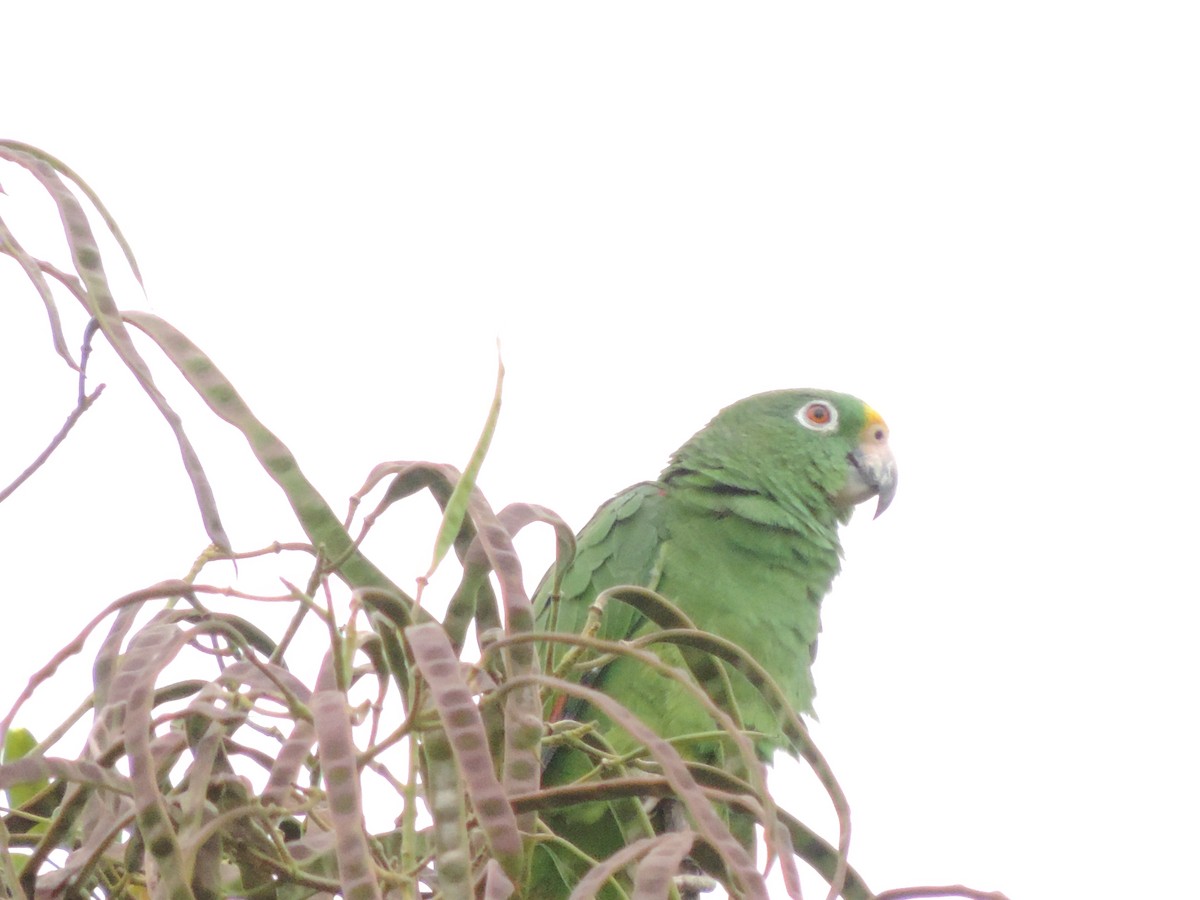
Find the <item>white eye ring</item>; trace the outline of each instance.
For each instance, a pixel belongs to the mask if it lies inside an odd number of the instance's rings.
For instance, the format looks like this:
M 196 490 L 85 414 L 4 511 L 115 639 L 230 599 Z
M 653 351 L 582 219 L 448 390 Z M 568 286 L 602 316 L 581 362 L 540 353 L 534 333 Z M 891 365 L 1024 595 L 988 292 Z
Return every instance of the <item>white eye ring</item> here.
M 805 404 L 796 414 L 797 421 L 808 429 L 819 432 L 826 432 L 836 430 L 838 423 L 838 411 L 832 404 L 823 400 L 812 400 Z

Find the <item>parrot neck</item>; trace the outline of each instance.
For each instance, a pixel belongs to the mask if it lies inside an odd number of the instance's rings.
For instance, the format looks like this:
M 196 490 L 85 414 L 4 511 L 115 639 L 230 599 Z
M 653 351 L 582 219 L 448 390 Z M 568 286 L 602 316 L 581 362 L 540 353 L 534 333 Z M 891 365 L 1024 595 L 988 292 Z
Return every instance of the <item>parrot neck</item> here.
M 753 487 L 734 482 L 727 471 L 716 474 L 684 467 L 677 460 L 662 473 L 661 480 L 671 492 L 690 505 L 706 510 L 717 518 L 734 517 L 759 526 L 793 532 L 811 546 L 841 556 L 838 526 L 844 519 L 824 492 L 814 488 L 807 494 L 785 490 L 780 485 L 765 484 Z

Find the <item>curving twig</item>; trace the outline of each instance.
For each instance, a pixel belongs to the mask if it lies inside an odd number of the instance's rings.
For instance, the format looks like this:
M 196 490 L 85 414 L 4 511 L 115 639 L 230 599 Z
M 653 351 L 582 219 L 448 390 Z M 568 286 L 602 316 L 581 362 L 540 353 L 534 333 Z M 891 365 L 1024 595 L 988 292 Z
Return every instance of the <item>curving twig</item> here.
M 103 382 L 90 394 L 86 393 L 85 385 L 87 361 L 91 351 L 91 340 L 98 327 L 96 320 L 91 319 L 85 330 L 79 370 L 79 386 L 76 406 L 68 416 L 63 425 L 47 446 L 29 466 L 12 482 L 0 491 L 0 503 L 6 499 L 41 467 L 64 440 L 74 426 L 100 395 L 106 386 Z
M 947 886 L 928 886 L 886 890 L 876 895 L 874 900 L 921 900 L 925 898 L 952 897 L 967 898 L 967 900 L 1009 900 L 1002 892 L 986 892 L 966 887 L 962 885 L 949 885 Z

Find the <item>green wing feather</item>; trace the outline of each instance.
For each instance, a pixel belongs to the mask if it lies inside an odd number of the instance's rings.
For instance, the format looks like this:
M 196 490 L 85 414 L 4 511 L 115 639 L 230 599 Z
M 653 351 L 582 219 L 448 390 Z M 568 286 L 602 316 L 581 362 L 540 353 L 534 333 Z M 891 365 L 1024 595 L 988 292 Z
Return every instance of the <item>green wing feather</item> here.
M 563 577 L 558 599 L 551 596 L 552 577 L 548 574 L 533 596 L 538 628 L 576 635 L 584 630 L 589 610 L 598 594 L 609 587 L 631 584 L 653 588 L 657 583 L 657 563 L 666 539 L 663 523 L 664 492 L 662 484 L 647 482 L 634 486 L 602 505 L 577 538 L 576 555 Z M 569 837 L 573 844 L 596 859 L 605 858 L 625 845 L 624 815 L 610 803 L 588 803 L 546 818 L 553 831 Z M 573 853 L 549 841 L 536 846 L 527 883 L 528 896 L 534 900 L 562 900 L 587 869 Z M 582 776 L 593 766 L 583 754 L 576 752 L 551 752 L 546 755 L 543 781 L 548 784 L 566 783 Z M 599 637 L 616 640 L 628 637 L 641 626 L 641 616 L 625 603 L 610 604 L 602 620 Z M 562 717 L 580 720 L 588 718 L 587 704 L 569 703 Z M 542 645 L 542 665 L 550 670 L 546 657 L 552 652 L 554 660 L 561 659 L 564 648 L 548 642 Z M 598 895 L 604 900 L 618 900 L 622 893 L 608 887 Z
M 634 486 L 605 503 L 582 530 L 577 539 L 576 554 L 562 581 L 560 597 L 555 603 L 550 596 L 550 578 L 544 579 L 534 597 L 535 613 L 539 627 L 563 633 L 580 633 L 584 627 L 589 609 L 599 592 L 616 585 L 637 585 L 654 589 L 657 579 L 657 558 L 667 537 L 663 526 L 664 486 L 656 482 L 645 482 Z M 616 639 L 627 638 L 633 627 L 633 611 L 621 604 L 614 604 L 630 612 L 624 616 L 619 608 L 605 618 L 601 637 Z

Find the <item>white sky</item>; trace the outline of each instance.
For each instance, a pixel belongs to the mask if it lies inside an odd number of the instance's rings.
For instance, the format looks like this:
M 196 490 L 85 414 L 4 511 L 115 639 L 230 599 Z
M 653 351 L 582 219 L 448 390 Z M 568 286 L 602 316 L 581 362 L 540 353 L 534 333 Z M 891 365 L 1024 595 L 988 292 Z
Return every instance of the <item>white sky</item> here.
M 508 372 L 504 413 L 481 485 L 495 507 L 518 499 L 550 505 L 577 527 L 615 490 L 656 474 L 670 452 L 724 404 L 760 389 L 815 385 L 857 393 L 888 417 L 902 474 L 898 499 L 879 521 L 862 514 L 845 533 L 846 568 L 825 606 L 816 734 L 854 810 L 853 862 L 874 889 L 959 881 L 1019 898 L 1185 896 L 1197 881 L 1196 651 L 1196 329 L 1200 192 L 1200 18 L 1190 3 L 1050 3 L 630 4 L 354 5 L 212 4 L 192 10 L 151 4 L 39 5 L 0 13 L 0 136 L 32 142 L 71 164 L 104 198 L 139 254 L 149 298 L 123 280 L 119 303 L 161 314 L 206 348 L 338 510 L 375 462 L 409 457 L 464 463 L 489 403 L 499 335 Z M 91 373 L 110 388 L 50 464 L 0 509 L 7 592 L 1 708 L 94 611 L 126 591 L 185 572 L 206 542 L 167 427 L 104 349 Z M 36 456 L 74 404 L 74 377 L 52 353 L 41 305 L 11 262 L 1 264 L 0 483 Z M 236 547 L 298 537 L 283 502 L 233 430 L 214 420 L 160 360 L 156 369 L 200 449 Z M 366 548 L 404 585 L 427 561 L 431 501 L 411 501 Z M 44 201 L 13 166 L 2 167 L 0 210 L 30 250 L 53 254 Z M 531 582 L 550 556 L 548 533 L 524 539 Z M 776 794 L 804 817 L 808 800 L 780 765 Z M 50 699 L 50 725 L 84 692 L 79 680 Z M 84 317 L 71 308 L 67 331 L 76 346 Z M 233 572 L 214 566 L 206 580 L 227 584 Z

